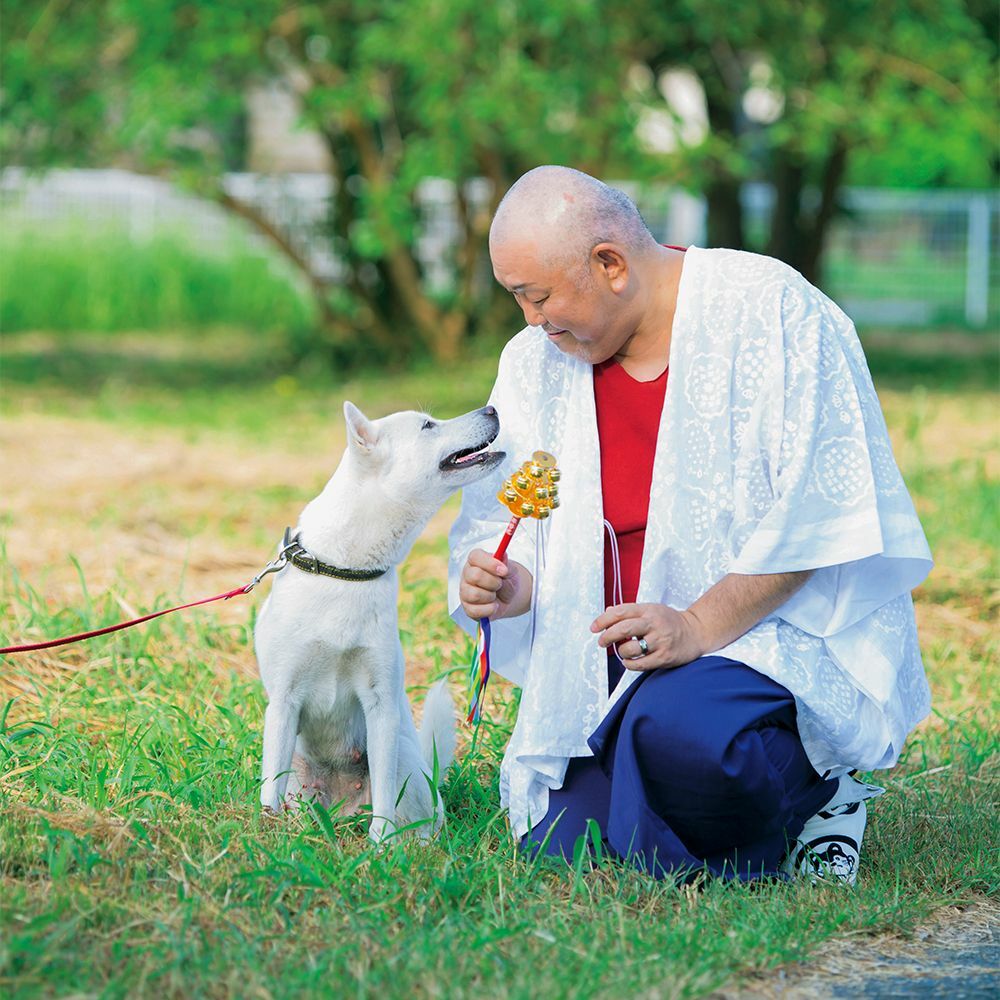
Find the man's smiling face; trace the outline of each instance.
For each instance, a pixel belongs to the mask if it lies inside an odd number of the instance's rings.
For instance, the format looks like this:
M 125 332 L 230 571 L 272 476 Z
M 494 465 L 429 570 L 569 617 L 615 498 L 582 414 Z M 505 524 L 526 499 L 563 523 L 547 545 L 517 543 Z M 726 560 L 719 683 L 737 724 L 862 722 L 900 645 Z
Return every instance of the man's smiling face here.
M 533 242 L 507 240 L 490 244 L 494 274 L 499 283 L 513 294 L 529 326 L 540 327 L 551 341 L 563 352 L 591 364 L 597 364 L 615 355 L 631 335 L 618 298 L 611 289 L 600 262 L 592 258 L 583 266 L 573 267 L 547 261 Z

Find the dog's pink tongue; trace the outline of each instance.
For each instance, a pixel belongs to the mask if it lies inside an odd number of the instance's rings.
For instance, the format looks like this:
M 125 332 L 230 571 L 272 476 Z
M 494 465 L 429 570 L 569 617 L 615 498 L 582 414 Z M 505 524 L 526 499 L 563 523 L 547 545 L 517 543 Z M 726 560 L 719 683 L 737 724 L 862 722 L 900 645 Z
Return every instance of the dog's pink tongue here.
M 467 462 L 473 459 L 479 455 L 482 451 L 478 451 L 458 458 L 456 460 L 457 463 L 462 463 Z

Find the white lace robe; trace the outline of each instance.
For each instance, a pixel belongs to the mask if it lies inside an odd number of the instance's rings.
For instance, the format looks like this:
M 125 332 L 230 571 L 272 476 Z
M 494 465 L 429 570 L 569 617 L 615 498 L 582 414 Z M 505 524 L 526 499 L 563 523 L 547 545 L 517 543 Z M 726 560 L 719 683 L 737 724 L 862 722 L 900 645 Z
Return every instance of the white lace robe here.
M 932 565 L 927 543 L 894 459 L 883 417 L 853 324 L 836 305 L 787 265 L 770 258 L 735 250 L 689 248 L 684 262 L 670 348 L 670 369 L 659 430 L 637 600 L 685 609 L 727 573 L 761 574 L 814 570 L 804 587 L 751 631 L 719 652 L 783 683 L 796 698 L 800 738 L 818 772 L 887 768 L 895 762 L 907 734 L 929 711 L 929 693 L 919 652 L 910 591 L 924 579 Z M 511 557 L 537 572 L 532 613 L 493 624 L 492 665 L 497 672 L 523 688 L 517 720 L 501 769 L 501 806 L 508 808 L 513 835 L 520 837 L 546 814 L 549 789 L 561 787 L 569 757 L 591 755 L 586 739 L 638 673 L 627 670 L 609 700 L 605 656 L 588 626 L 603 609 L 603 517 L 599 450 L 591 366 L 562 354 L 538 328 L 528 327 L 506 344 L 490 401 L 499 411 L 506 462 L 494 476 L 465 489 L 461 511 L 452 529 L 449 598 L 454 620 L 473 635 L 476 625 L 463 613 L 457 595 L 459 572 L 471 548 L 493 550 L 509 517 L 494 496 L 501 482 L 537 448 L 554 453 L 562 473 L 560 507 L 547 522 L 523 521 L 510 548 Z

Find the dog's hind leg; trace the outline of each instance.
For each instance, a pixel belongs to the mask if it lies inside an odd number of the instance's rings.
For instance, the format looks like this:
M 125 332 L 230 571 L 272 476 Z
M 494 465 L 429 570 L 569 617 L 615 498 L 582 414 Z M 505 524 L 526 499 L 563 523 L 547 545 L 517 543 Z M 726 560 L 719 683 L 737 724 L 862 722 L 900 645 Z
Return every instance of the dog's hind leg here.
M 299 708 L 283 698 L 275 696 L 269 703 L 265 712 L 263 746 L 261 801 L 263 807 L 274 812 L 280 811 L 288 782 L 297 735 Z
M 399 825 L 419 824 L 413 832 L 423 841 L 439 830 L 444 820 L 444 809 L 438 790 L 432 787 L 430 771 L 425 762 L 415 733 L 411 736 L 404 732 L 400 738 L 398 781 L 402 794 L 397 810 Z

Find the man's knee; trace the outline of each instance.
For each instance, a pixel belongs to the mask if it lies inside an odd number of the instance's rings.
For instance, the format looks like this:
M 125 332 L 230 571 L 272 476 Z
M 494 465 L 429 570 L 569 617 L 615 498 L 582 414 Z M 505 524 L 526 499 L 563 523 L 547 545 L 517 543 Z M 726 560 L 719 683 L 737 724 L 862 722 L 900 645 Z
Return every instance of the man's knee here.
M 690 684 L 671 684 L 667 678 L 650 677 L 624 713 L 619 738 L 629 740 L 629 750 L 648 789 L 657 789 L 664 802 L 683 801 L 695 796 L 706 806 L 713 801 L 733 805 L 767 791 L 762 807 L 770 809 L 773 805 L 770 786 L 775 775 L 760 733 L 756 728 L 744 728 L 728 717 L 721 705 L 719 692 L 708 692 Z M 749 802 L 743 801 L 742 808 L 754 809 Z
M 645 678 L 626 708 L 622 717 L 620 733 L 630 740 L 632 750 L 638 760 L 655 772 L 668 773 L 676 769 L 689 768 L 718 755 L 718 739 L 711 724 L 711 696 L 691 685 L 676 683 L 675 670 L 663 669 L 653 672 Z

